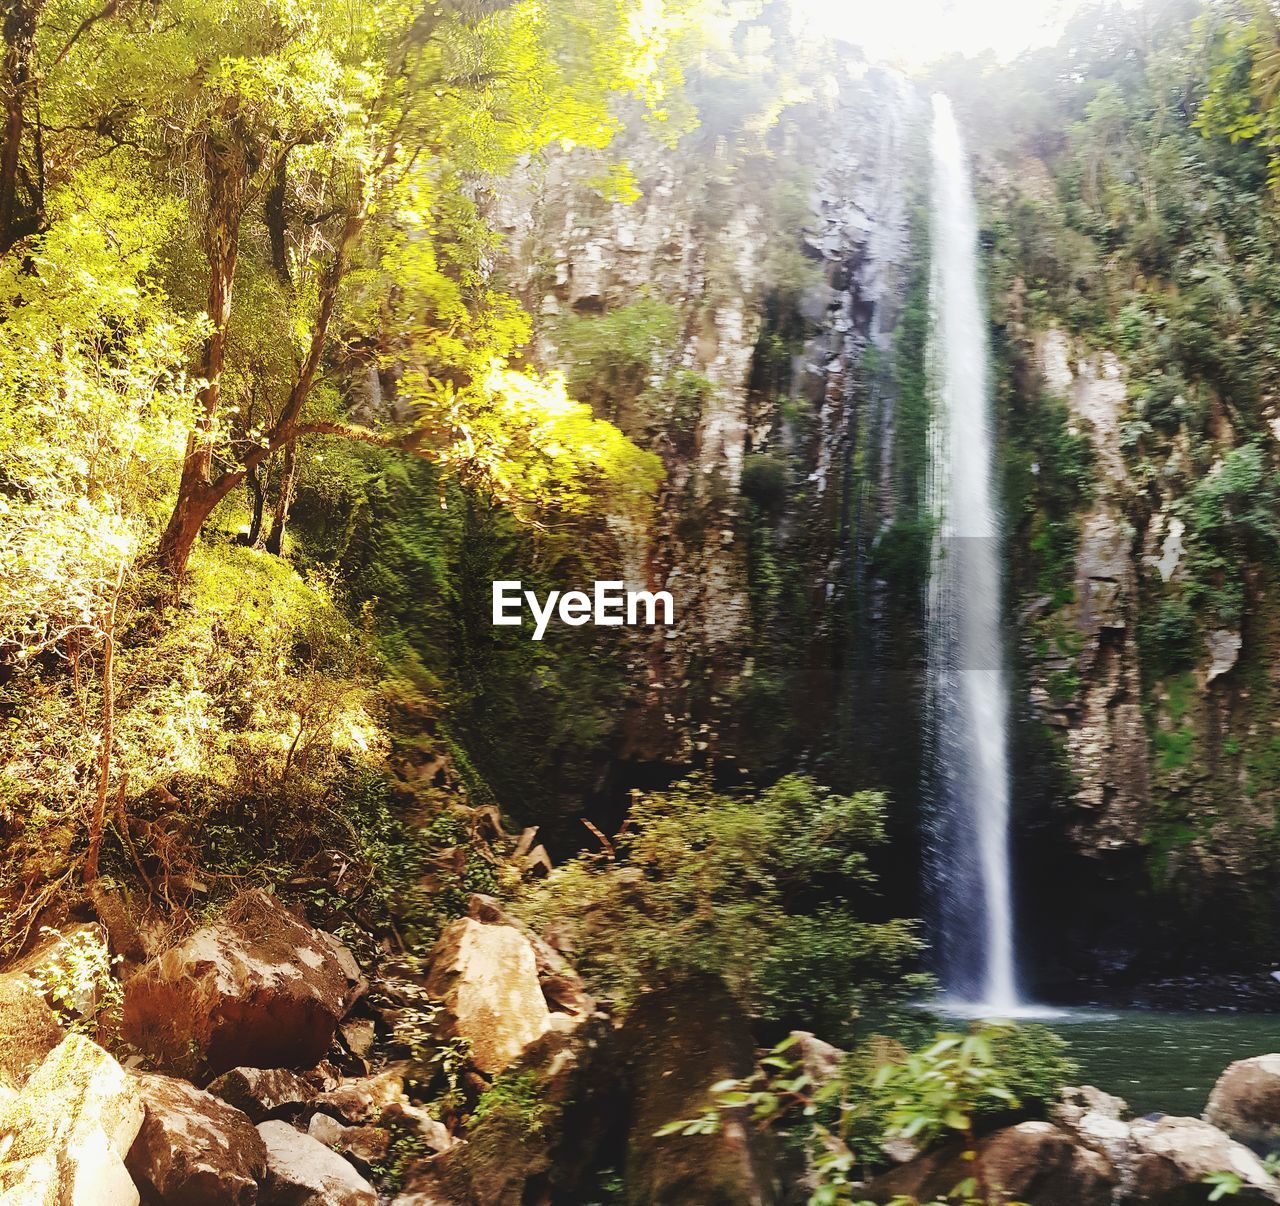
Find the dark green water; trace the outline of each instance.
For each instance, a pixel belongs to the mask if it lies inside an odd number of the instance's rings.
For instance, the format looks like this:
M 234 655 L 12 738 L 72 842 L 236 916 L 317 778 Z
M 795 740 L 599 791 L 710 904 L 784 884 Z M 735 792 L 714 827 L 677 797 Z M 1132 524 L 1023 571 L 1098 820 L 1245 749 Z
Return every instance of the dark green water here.
M 1210 1013 L 1175 1013 L 1128 1011 L 1101 1012 L 1082 1009 L 1065 1011 L 1058 1017 L 1045 1018 L 1043 1022 L 1071 1043 L 1072 1056 L 1081 1067 L 1080 1080 L 1124 1098 L 1136 1114 L 1154 1112 L 1198 1117 L 1215 1081 L 1228 1064 L 1238 1059 L 1280 1051 L 1280 1014 Z

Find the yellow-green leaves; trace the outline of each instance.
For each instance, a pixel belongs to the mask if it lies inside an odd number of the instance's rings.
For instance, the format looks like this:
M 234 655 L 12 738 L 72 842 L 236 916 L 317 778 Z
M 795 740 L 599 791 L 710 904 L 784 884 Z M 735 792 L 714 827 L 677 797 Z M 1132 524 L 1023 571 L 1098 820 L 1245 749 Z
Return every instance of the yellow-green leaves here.
M 439 434 L 435 460 L 482 487 L 529 517 L 554 512 L 575 513 L 599 504 L 645 519 L 662 472 L 658 457 L 637 447 L 610 423 L 594 418 L 589 407 L 569 398 L 563 377 L 517 371 L 495 358 L 486 372 L 461 391 L 441 382 L 408 375 L 401 386 L 418 403 L 424 422 Z
M 176 216 L 176 205 L 150 194 L 140 182 L 112 175 L 101 163 L 88 167 L 51 199 L 52 226 L 30 249 L 29 267 L 10 256 L 0 262 L 0 571 L 0 638 L 39 648 L 69 628 L 92 624 L 122 565 L 131 562 L 149 537 L 184 448 L 195 384 L 184 371 L 202 324 L 173 314 L 155 276 L 164 239 Z
M 1207 42 L 1209 58 L 1208 83 L 1192 126 L 1208 137 L 1226 137 L 1231 142 L 1259 142 L 1269 153 L 1269 180 L 1273 188 L 1280 184 L 1280 57 L 1276 16 L 1265 3 L 1250 4 L 1251 16 L 1247 21 L 1233 15 L 1207 14 L 1196 23 L 1196 32 Z

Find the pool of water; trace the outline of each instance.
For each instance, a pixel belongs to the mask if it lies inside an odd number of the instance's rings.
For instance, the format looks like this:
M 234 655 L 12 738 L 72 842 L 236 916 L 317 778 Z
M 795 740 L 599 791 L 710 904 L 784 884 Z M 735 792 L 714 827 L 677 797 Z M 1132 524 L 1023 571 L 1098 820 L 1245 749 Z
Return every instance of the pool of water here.
M 1158 1113 L 1199 1117 L 1218 1075 L 1234 1060 L 1280 1051 L 1280 1014 L 1229 1012 L 1176 1012 L 1074 1008 L 1028 1005 L 1013 1011 L 1013 1020 L 1040 1023 L 1053 1029 L 1071 1044 L 1071 1056 L 1080 1066 L 1079 1080 L 1125 1099 L 1135 1114 Z M 945 1018 L 966 1019 L 991 1015 L 984 1006 L 934 1002 L 931 1008 Z
M 1214 1083 L 1228 1064 L 1238 1059 L 1280 1051 L 1280 1014 L 1215 1012 L 1183 1013 L 1070 1009 L 1043 1021 L 1071 1043 L 1071 1055 L 1081 1067 L 1080 1080 L 1124 1098 L 1136 1114 L 1156 1112 L 1197 1117 L 1203 1110 Z

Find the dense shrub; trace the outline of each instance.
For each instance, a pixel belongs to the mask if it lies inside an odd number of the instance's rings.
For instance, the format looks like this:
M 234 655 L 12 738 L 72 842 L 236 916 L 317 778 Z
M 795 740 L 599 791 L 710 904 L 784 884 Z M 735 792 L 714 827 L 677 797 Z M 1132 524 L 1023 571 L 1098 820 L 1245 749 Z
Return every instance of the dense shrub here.
M 556 869 L 545 882 L 528 890 L 520 905 L 529 920 L 570 930 L 578 965 L 595 987 L 625 1004 L 640 992 L 694 972 L 719 974 L 741 998 L 772 1016 L 798 1022 L 815 1014 L 835 1029 L 880 990 L 893 986 L 901 999 L 904 971 L 920 946 L 910 922 L 860 923 L 851 911 L 820 902 L 873 886 L 867 852 L 884 840 L 883 797 L 876 793 L 837 796 L 803 777 L 791 776 L 757 794 L 720 795 L 701 777 L 636 802 L 616 855 L 584 855 Z M 805 1007 L 806 978 L 815 976 L 825 985 L 815 1011 Z M 839 958 L 839 968 L 823 967 L 828 958 Z

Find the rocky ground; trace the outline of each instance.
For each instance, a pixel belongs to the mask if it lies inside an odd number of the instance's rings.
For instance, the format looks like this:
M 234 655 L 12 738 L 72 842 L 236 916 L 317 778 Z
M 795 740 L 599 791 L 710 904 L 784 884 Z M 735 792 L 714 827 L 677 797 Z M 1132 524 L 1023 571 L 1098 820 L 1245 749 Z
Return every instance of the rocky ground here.
M 753 1075 L 757 1063 L 747 1019 L 717 981 L 691 982 L 640 998 L 621 1024 L 587 992 L 565 955 L 484 896 L 473 896 L 468 915 L 447 925 L 425 965 L 391 957 L 363 967 L 341 941 L 308 925 L 271 893 L 254 888 L 177 939 L 109 936 L 119 956 L 119 1001 L 99 1010 L 116 978 L 50 977 L 49 968 L 76 966 L 68 952 L 105 935 L 92 924 L 51 936 L 0 975 L 0 1197 L 13 1206 L 110 1206 L 143 1202 L 187 1206 L 297 1204 L 444 1206 L 589 1202 L 735 1204 L 807 1201 L 811 1172 L 765 1133 L 731 1114 L 718 1134 L 654 1136 L 664 1124 L 702 1111 L 712 1082 Z M 1229 1172 L 1239 1181 L 1234 1200 L 1280 1202 L 1280 1188 L 1256 1153 L 1280 1146 L 1280 1055 L 1266 1055 L 1228 1067 L 1213 1092 L 1205 1118 L 1128 1118 L 1124 1102 L 1089 1087 L 1067 1091 L 1047 1120 L 1019 1121 L 981 1137 L 978 1157 L 996 1200 L 1044 1206 L 1172 1206 L 1209 1200 L 1205 1177 Z M 905 1160 L 855 1191 L 869 1202 L 928 1200 L 951 1191 L 971 1166 L 957 1145 L 943 1145 Z M 840 1052 L 806 1035 L 799 1048 L 817 1080 L 837 1068 Z M 92 1040 L 73 1019 L 101 1016 Z M 601 1184 L 600 1168 L 618 1171 L 613 1186 Z

